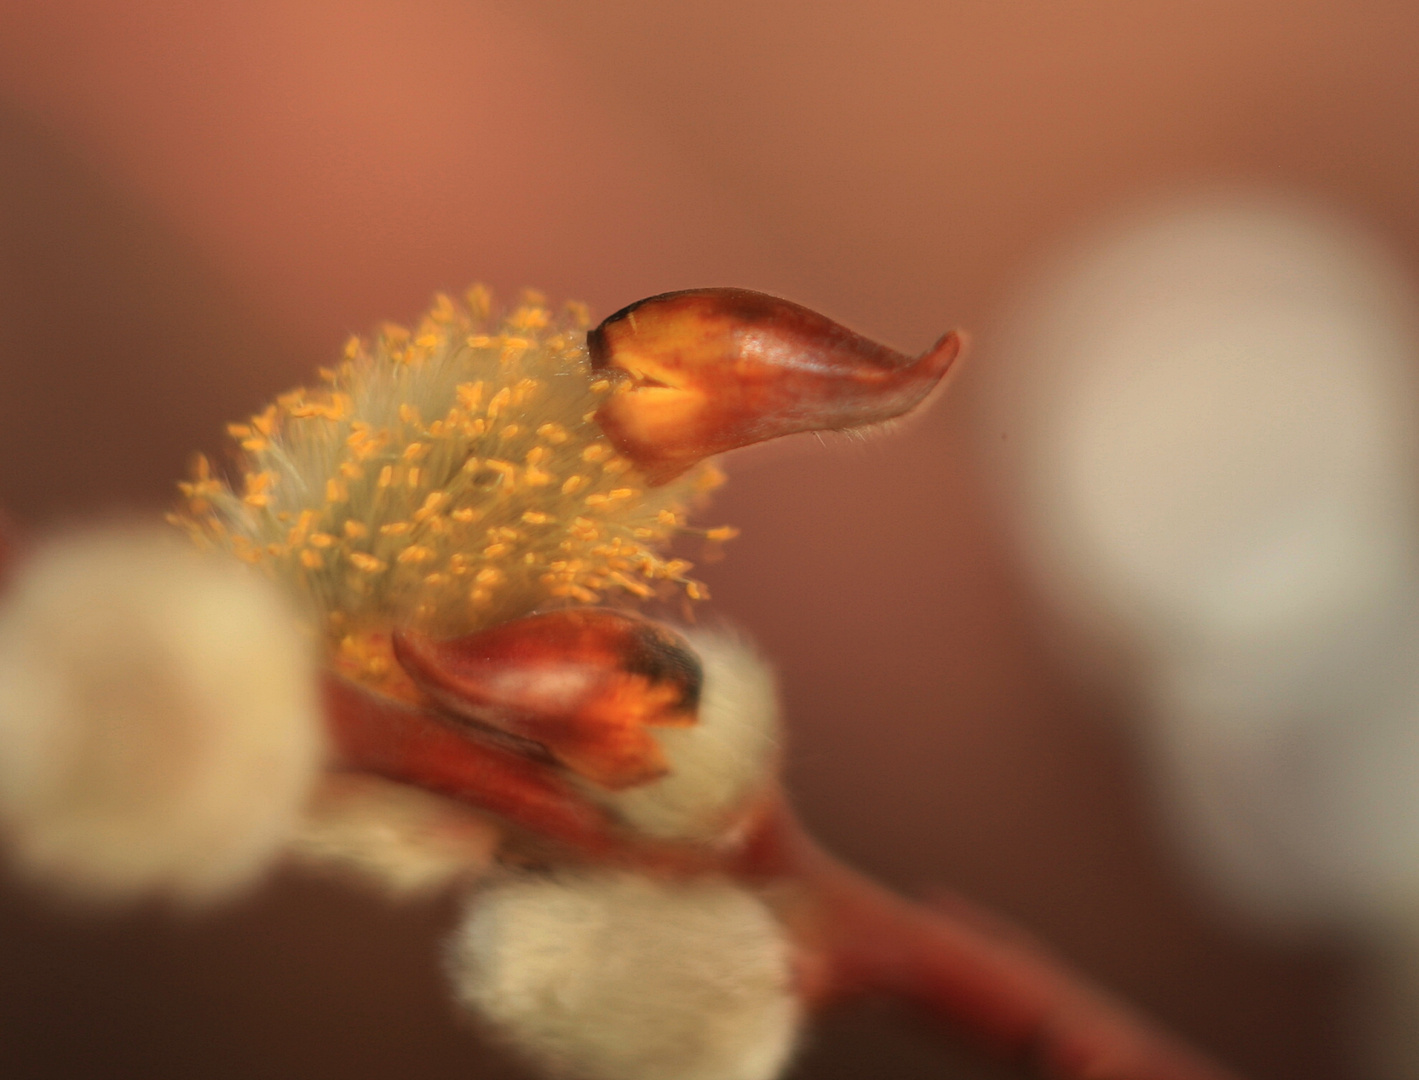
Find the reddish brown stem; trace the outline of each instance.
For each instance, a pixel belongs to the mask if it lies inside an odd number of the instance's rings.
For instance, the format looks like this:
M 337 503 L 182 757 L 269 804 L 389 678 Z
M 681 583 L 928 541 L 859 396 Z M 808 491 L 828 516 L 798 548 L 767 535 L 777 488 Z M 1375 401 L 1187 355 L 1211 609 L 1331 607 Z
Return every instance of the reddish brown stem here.
M 932 910 L 891 893 L 829 855 L 784 811 L 764 827 L 744 865 L 756 877 L 767 873 L 792 879 L 803 892 L 801 916 L 826 976 L 824 1001 L 865 994 L 882 994 L 917 1005 L 999 1058 L 1026 1063 L 1048 1080 L 1237 1080 L 1236 1074 L 1179 1042 L 1121 1003 L 1017 929 L 961 899 L 952 897 L 948 910 Z
M 482 743 L 427 711 L 369 693 L 333 676 L 327 685 L 331 730 L 346 764 L 449 795 L 565 845 L 577 854 L 670 874 L 714 871 L 735 875 L 783 900 L 783 911 L 803 950 L 806 994 L 817 1004 L 872 993 L 911 1002 L 999 1058 L 1027 1063 L 1047 1080 L 1237 1080 L 1234 1074 L 1156 1028 L 1016 929 L 958 899 L 946 910 L 934 910 L 898 897 L 830 856 L 805 833 L 781 798 L 770 803 L 742 847 L 723 853 L 690 844 L 677 847 L 636 843 L 559 776 L 555 768 Z

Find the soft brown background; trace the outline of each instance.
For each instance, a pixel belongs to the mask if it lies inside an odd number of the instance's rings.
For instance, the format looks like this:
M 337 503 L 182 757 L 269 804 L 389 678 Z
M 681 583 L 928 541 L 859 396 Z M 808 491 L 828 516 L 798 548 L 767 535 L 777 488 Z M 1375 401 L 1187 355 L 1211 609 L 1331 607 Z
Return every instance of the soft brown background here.
M 698 284 L 734 284 L 787 294 L 905 350 L 919 350 L 949 325 L 970 327 L 988 364 L 992 330 L 1019 280 L 1060 235 L 1125 202 L 1200 181 L 1241 180 L 1319 195 L 1382 232 L 1411 262 L 1419 253 L 1419 6 L 1375 0 L 1193 0 L 1183 3 L 855 0 L 834 3 L 394 0 L 92 3 L 0 3 L 0 502 L 31 523 L 164 502 L 191 449 L 219 447 L 221 428 L 332 356 L 347 333 L 417 313 L 433 291 L 483 279 L 506 296 L 525 284 L 588 301 L 603 314 L 643 295 Z M 707 571 L 721 611 L 750 627 L 779 662 L 793 731 L 791 780 L 807 817 L 837 849 L 909 891 L 947 882 L 1020 918 L 1093 973 L 1256 1077 L 1328 1080 L 1355 1075 L 1342 1048 L 1344 964 L 1317 951 L 1249 943 L 1193 897 L 1150 817 L 1129 749 L 1105 707 L 1068 682 L 1039 642 L 1026 591 L 981 480 L 991 442 L 970 432 L 974 371 L 931 414 L 892 440 L 803 446 L 741 462 L 712 516 L 744 527 L 726 562 Z M 508 1070 L 457 1025 L 437 983 L 437 944 L 451 905 L 395 910 L 328 884 L 288 878 L 224 916 L 186 924 L 151 914 L 100 922 L 58 915 L 17 889 L 0 902 L 0 1074 L 9 1077 L 480 1077 Z M 800 1078 L 977 1075 L 905 1018 L 871 1010 L 828 1023 L 796 1073 Z

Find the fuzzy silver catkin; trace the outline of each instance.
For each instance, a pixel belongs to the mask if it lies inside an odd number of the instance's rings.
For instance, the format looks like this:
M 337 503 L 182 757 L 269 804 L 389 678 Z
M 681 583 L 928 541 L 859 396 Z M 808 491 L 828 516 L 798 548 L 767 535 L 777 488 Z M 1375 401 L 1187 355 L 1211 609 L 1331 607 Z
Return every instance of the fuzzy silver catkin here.
M 427 895 L 483 875 L 492 863 L 503 832 L 492 819 L 448 798 L 408 785 L 362 774 L 332 773 L 320 782 L 288 850 L 297 861 L 317 870 L 355 878 L 397 900 Z
M 688 629 L 683 634 L 702 663 L 703 685 L 696 724 L 682 728 L 663 727 L 653 731 L 669 759 L 670 772 L 659 780 L 612 793 L 586 785 L 591 793 L 638 831 L 663 839 L 710 840 L 732 829 L 746 808 L 770 781 L 780 760 L 781 725 L 774 672 L 750 644 L 731 633 Z
M 770 1080 L 779 1075 L 792 1055 L 802 1010 L 792 987 L 790 945 L 783 929 L 765 905 L 750 892 L 722 878 L 672 883 L 625 872 L 567 872 L 554 876 L 510 879 L 476 895 L 451 951 L 450 970 L 457 996 L 527 1059 L 555 1076 L 576 1080 Z
M 310 645 L 275 588 L 232 560 L 196 554 L 166 532 L 137 528 L 112 528 L 62 536 L 39 548 L 22 563 L 0 602 L 0 833 L 20 871 L 87 900 L 124 900 L 155 894 L 192 902 L 214 899 L 251 882 L 275 857 L 288 838 L 324 757 L 315 668 Z

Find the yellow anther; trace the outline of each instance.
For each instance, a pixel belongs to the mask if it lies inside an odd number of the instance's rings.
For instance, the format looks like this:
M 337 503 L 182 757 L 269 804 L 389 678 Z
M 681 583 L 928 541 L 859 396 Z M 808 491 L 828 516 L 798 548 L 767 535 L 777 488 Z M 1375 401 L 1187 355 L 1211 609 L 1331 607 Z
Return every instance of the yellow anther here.
M 412 528 L 411 522 L 405 521 L 395 521 L 381 525 L 379 530 L 381 535 L 388 536 L 399 536 L 407 534 Z
M 364 523 L 351 519 L 344 521 L 343 530 L 346 537 L 351 540 L 360 539 L 368 535 L 368 528 Z
M 394 481 L 394 470 L 392 465 L 384 465 L 381 470 L 377 482 L 377 487 L 383 489 L 390 487 Z
M 491 398 L 484 413 L 491 419 L 495 419 L 511 401 L 511 391 L 508 387 L 504 387 Z
M 411 488 L 416 488 L 420 486 L 422 475 L 422 470 L 417 467 L 410 467 L 407 472 L 406 477 L 407 486 Z
M 516 309 L 508 318 L 508 324 L 519 329 L 539 329 L 547 326 L 550 320 L 549 314 L 545 309 L 535 306 L 524 306 Z
M 504 440 L 513 438 L 522 432 L 521 426 L 517 424 L 509 424 L 502 427 L 498 433 L 498 437 Z
M 426 456 L 430 449 L 429 444 L 418 442 L 411 442 L 404 449 L 401 454 L 401 459 L 407 462 L 415 462 L 420 460 Z
M 560 444 L 566 442 L 569 437 L 568 433 L 561 425 L 549 422 L 541 425 L 535 432 L 538 436 L 554 444 Z
M 348 485 L 342 480 L 334 477 L 326 481 L 325 496 L 327 502 L 333 504 L 343 503 L 349 499 Z
M 590 385 L 591 391 L 595 393 L 603 393 L 610 388 L 611 384 L 609 380 L 601 379 L 593 381 Z
M 487 318 L 490 312 L 492 300 L 490 292 L 485 286 L 479 284 L 471 287 L 464 293 L 464 301 L 473 317 L 480 320 Z
M 455 394 L 458 402 L 461 407 L 471 412 L 480 406 L 484 390 L 484 384 L 481 380 L 476 382 L 459 384 L 455 389 Z
M 645 599 L 654 595 L 654 590 L 642 582 L 636 581 L 619 572 L 612 572 L 608 577 L 610 581 L 636 596 Z
M 486 466 L 499 474 L 501 481 L 508 485 L 512 484 L 516 477 L 517 469 L 513 464 L 497 459 L 489 459 L 485 461 Z
M 500 584 L 504 579 L 504 574 L 499 569 L 492 567 L 481 569 L 474 578 L 475 583 L 486 586 Z
M 404 565 L 426 562 L 435 558 L 436 554 L 431 548 L 421 545 L 411 545 L 401 551 L 397 557 L 397 562 Z
M 437 491 L 428 495 L 419 509 L 415 511 L 412 519 L 416 522 L 420 522 L 439 512 L 448 501 L 450 497 L 446 491 Z
M 610 456 L 612 452 L 610 448 L 606 443 L 598 442 L 585 447 L 581 455 L 582 460 L 589 462 L 596 462 L 604 460 Z
M 705 492 L 721 486 L 726 480 L 725 474 L 714 465 L 706 465 L 695 479 L 694 485 L 696 492 Z
M 363 478 L 364 474 L 363 468 L 355 462 L 346 461 L 339 464 L 339 471 L 342 476 L 350 480 L 359 480 Z
M 313 547 L 320 548 L 328 548 L 332 546 L 337 542 L 337 538 L 330 534 L 321 532 L 317 532 L 310 535 L 307 542 Z
M 552 516 L 546 513 L 540 511 L 528 510 L 521 515 L 521 520 L 529 524 L 536 525 L 540 525 L 545 524 L 553 520 Z
M 534 466 L 529 466 L 525 471 L 523 479 L 526 484 L 533 487 L 547 486 L 556 478 L 550 473 Z
M 587 481 L 587 477 L 580 475 L 574 475 L 565 480 L 561 487 L 562 494 L 572 494 L 586 485 Z
M 324 565 L 324 559 L 320 552 L 307 548 L 300 552 L 300 562 L 308 569 L 321 569 Z
M 494 559 L 502 556 L 506 554 L 511 550 L 509 545 L 505 543 L 495 543 L 487 546 L 483 551 L 484 558 Z
M 387 563 L 373 556 L 364 553 L 354 552 L 349 555 L 349 560 L 354 567 L 362 572 L 371 574 L 380 573 L 387 569 Z
M 722 526 L 707 530 L 706 534 L 706 538 L 713 542 L 723 542 L 731 540 L 739 536 L 741 531 L 736 527 L 728 526 Z
M 401 403 L 398 410 L 398 414 L 401 421 L 406 424 L 413 426 L 418 426 L 422 423 L 419 411 L 416 407 L 408 403 Z

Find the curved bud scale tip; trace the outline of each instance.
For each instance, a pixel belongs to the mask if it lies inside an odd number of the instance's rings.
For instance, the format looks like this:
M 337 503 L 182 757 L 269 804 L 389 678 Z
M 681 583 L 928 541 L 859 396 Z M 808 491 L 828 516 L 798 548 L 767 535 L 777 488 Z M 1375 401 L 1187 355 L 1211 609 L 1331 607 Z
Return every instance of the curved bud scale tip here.
M 743 289 L 717 288 L 667 293 L 640 301 L 610 316 L 587 336 L 593 368 L 619 370 L 630 379 L 601 406 L 596 418 L 612 443 L 657 484 L 671 480 L 704 459 L 724 451 L 797 432 L 851 428 L 880 422 L 902 415 L 918 404 L 941 380 L 960 350 L 960 336 L 950 332 L 916 360 L 865 338 L 811 310 L 782 299 Z
M 655 623 L 607 609 L 585 608 L 546 613 L 514 620 L 465 637 L 440 641 L 405 631 L 394 636 L 395 655 L 418 686 L 443 710 L 540 752 L 591 781 L 613 790 L 654 780 L 668 772 L 668 762 L 648 726 L 686 726 L 696 721 L 702 675 L 698 660 L 683 639 Z

